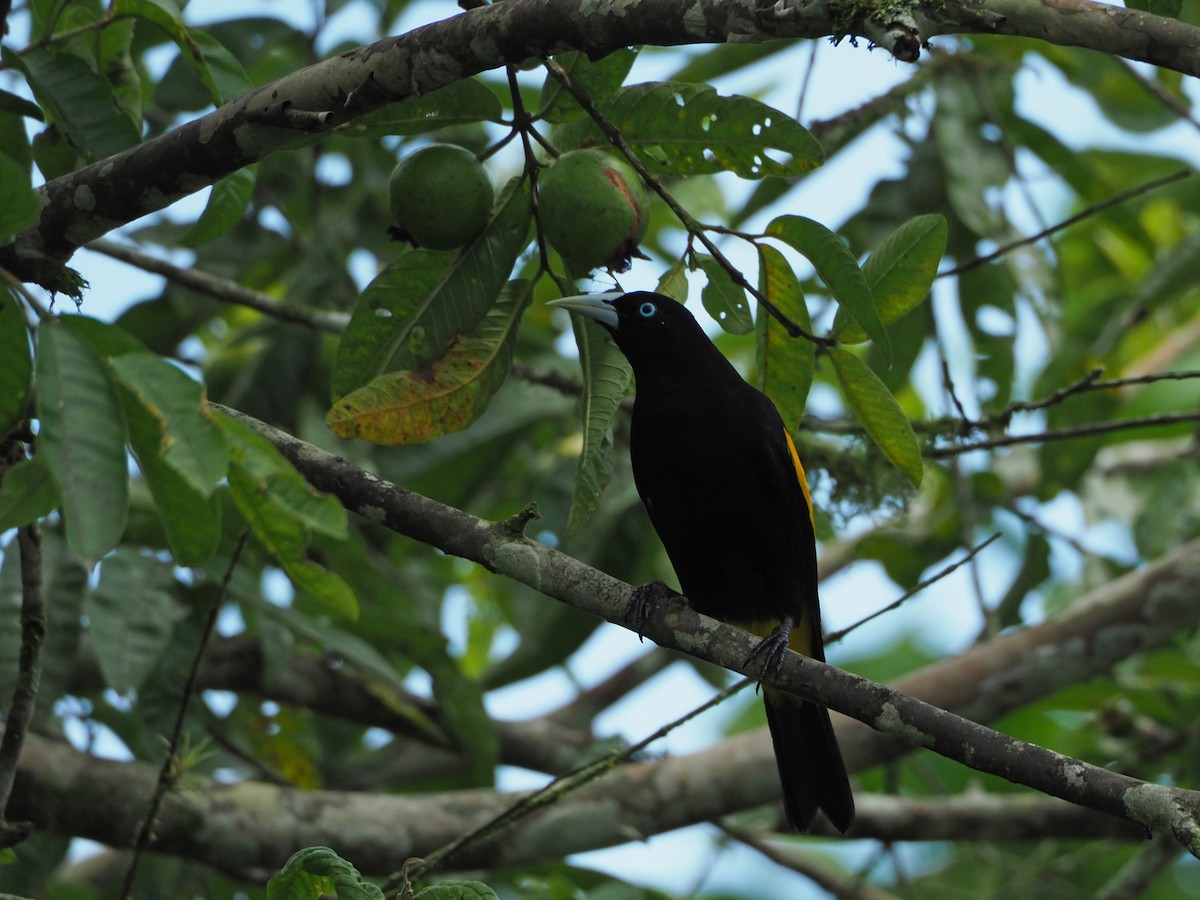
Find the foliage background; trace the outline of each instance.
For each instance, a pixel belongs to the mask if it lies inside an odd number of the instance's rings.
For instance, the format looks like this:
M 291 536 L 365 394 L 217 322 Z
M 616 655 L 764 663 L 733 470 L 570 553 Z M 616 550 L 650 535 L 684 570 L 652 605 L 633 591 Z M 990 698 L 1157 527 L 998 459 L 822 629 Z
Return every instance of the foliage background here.
M 506 347 L 514 356 L 502 386 L 467 430 L 399 449 L 337 440 L 324 419 L 348 374 L 342 335 L 412 281 L 408 274 L 373 295 L 366 284 L 406 249 L 388 239 L 386 176 L 402 153 L 434 138 L 482 152 L 511 132 L 513 98 L 503 70 L 421 105 L 392 108 L 266 158 L 217 184 L 204 205 L 187 202 L 120 230 L 124 246 L 137 245 L 166 277 L 135 299 L 89 253 L 72 261 L 92 284 L 77 315 L 62 299 L 4 279 L 5 425 L 8 468 L 0 495 L 0 525 L 40 522 L 48 620 L 43 676 L 8 819 L 34 818 L 34 836 L 14 848 L 0 885 L 11 893 L 44 896 L 109 896 L 129 871 L 129 853 L 107 850 L 82 863 L 65 856 L 73 835 L 129 848 L 135 834 L 104 827 L 150 802 L 149 783 L 135 779 L 116 792 L 85 752 L 98 748 L 158 769 L 211 608 L 218 618 L 169 781 L 185 799 L 217 782 L 353 791 L 359 798 L 459 791 L 463 823 L 499 810 L 502 789 L 539 782 L 596 754 L 619 734 L 636 739 L 702 701 L 726 676 L 711 665 L 644 647 L 599 620 L 359 517 L 308 491 L 299 475 L 260 439 L 234 424 L 215 425 L 198 400 L 202 382 L 208 398 L 343 456 L 388 480 L 492 522 L 537 502 L 541 517 L 528 533 L 629 584 L 670 573 L 632 489 L 617 384 L 584 380 L 605 361 L 590 333 L 582 376 L 567 327 L 542 302 L 559 294 L 554 281 L 538 279 Z M 812 360 L 807 412 L 798 443 L 815 478 L 829 629 L 845 628 L 997 532 L 1002 536 L 953 577 L 839 643 L 831 658 L 851 671 L 885 681 L 1063 614 L 1094 591 L 1196 539 L 1199 295 L 1196 178 L 1097 205 L 1196 163 L 1195 81 L 1163 68 L 1017 37 L 940 37 L 918 67 L 846 41 L 835 49 L 805 41 L 623 52 L 592 65 L 564 58 L 597 98 L 645 79 L 693 83 L 760 97 L 810 127 L 828 157 L 826 165 L 783 179 L 700 174 L 697 161 L 669 157 L 654 170 L 696 220 L 759 235 L 777 215 L 804 214 L 837 231 L 860 261 L 915 215 L 945 217 L 949 241 L 931 299 L 889 325 L 890 366 L 878 342 L 852 346 L 912 419 L 926 461 L 918 491 L 863 436 L 828 353 L 762 336 L 767 319 L 715 266 L 687 275 L 693 308 L 757 317 L 748 334 L 718 332 L 718 343 L 751 379 L 793 386 Z M 763 831 L 777 811 L 722 820 L 634 855 L 569 863 L 530 852 L 515 865 L 475 873 L 501 892 L 530 895 L 636 896 L 635 882 L 679 895 L 776 896 L 819 888 L 844 894 L 860 879 L 894 896 L 1118 896 L 1131 861 L 1147 872 L 1144 896 L 1195 894 L 1195 860 L 1125 837 L 1099 836 L 1082 819 L 1014 825 L 1018 788 L 922 751 L 860 772 L 861 841 L 846 845 L 816 838 L 769 846 Z M 214 19 L 199 2 L 181 19 L 165 3 L 18 3 L 4 44 L 0 232 L 17 236 L 38 216 L 29 181 L 58 178 L 163 132 L 223 100 L 449 10 L 405 2 L 314 6 L 317 15 L 295 18 L 278 4 Z M 1002 732 L 1154 781 L 1195 785 L 1199 672 L 1195 625 L 1104 672 L 1063 672 L 1058 688 L 995 722 Z M 267 862 L 246 865 L 197 849 L 215 819 L 181 826 L 173 851 L 141 860 L 135 896 L 262 896 L 261 881 L 304 844 L 281 840 Z M 526 110 L 556 109 L 537 128 L 561 147 L 580 140 L 590 125 L 535 65 L 515 74 Z M 0 697 L 18 678 L 22 585 L 12 529 L 0 574 Z M 642 261 L 620 283 L 648 288 L 685 256 L 687 233 L 657 199 Z M 762 725 L 761 707 L 748 691 L 670 739 L 677 755 Z M 831 289 L 792 248 L 771 264 L 794 269 L 818 334 L 837 326 Z M 374 822 L 351 800 L 340 853 L 373 877 L 360 830 L 388 839 L 397 821 Z M 497 297 L 471 293 L 433 297 L 451 332 L 470 331 Z M 42 793 L 53 781 L 38 766 L 69 758 L 97 791 Z M 942 830 L 903 804 L 890 831 L 871 798 L 942 803 Z M 709 232 L 751 282 L 758 283 L 759 251 L 734 235 Z M 487 162 L 497 186 L 519 174 L 526 160 L 515 139 Z M 949 275 L 956 268 L 1079 211 L 1070 227 Z M 607 424 L 581 434 L 581 402 L 615 406 L 610 445 Z M 1126 380 L 1174 372 L 1187 376 L 1094 388 L 1090 373 Z M 1069 84 L 1049 116 L 1036 112 L 1048 85 Z M 102 242 L 100 252 L 148 270 L 153 264 Z M 525 252 L 512 277 L 535 278 L 539 254 Z M 861 98 L 821 89 L 832 80 L 856 81 Z M 1196 25 L 1195 4 L 1157 10 Z M 583 472 L 608 483 L 597 509 Z M 773 772 L 745 771 L 769 798 Z M 24 321 L 35 326 L 36 362 L 24 345 Z M 973 807 L 987 824 L 972 834 L 963 826 Z M 665 854 L 695 863 L 664 875 Z M 651 133 L 668 115 L 661 108 L 646 113 Z M 204 287 L 185 282 L 187 271 L 214 276 Z

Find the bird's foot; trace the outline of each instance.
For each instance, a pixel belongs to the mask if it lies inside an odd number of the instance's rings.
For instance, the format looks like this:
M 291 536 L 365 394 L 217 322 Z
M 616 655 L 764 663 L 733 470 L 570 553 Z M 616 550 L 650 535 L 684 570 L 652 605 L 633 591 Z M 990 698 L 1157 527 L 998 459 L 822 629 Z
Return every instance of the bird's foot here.
M 644 640 L 644 629 L 652 610 L 661 600 L 678 598 L 683 596 L 660 580 L 655 580 L 637 587 L 632 591 L 625 615 L 625 621 L 638 635 L 640 640 Z
M 771 677 L 777 675 L 781 669 L 784 658 L 789 646 L 790 631 L 793 625 L 791 618 L 785 618 L 772 632 L 760 641 L 751 652 L 745 661 L 746 666 L 756 659 L 761 657 L 760 677 Z

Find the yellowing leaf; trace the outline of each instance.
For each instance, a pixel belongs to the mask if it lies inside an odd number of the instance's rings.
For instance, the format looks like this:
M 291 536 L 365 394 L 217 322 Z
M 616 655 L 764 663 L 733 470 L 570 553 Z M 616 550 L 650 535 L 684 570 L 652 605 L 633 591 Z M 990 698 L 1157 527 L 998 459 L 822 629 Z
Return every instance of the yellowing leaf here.
M 388 372 L 340 399 L 329 412 L 326 422 L 332 431 L 345 438 L 360 438 L 379 444 L 391 445 L 423 442 L 464 428 L 476 420 L 508 375 L 519 320 L 532 295 L 532 283 L 516 281 L 505 288 L 499 300 L 475 330 L 454 340 L 445 352 L 419 371 Z

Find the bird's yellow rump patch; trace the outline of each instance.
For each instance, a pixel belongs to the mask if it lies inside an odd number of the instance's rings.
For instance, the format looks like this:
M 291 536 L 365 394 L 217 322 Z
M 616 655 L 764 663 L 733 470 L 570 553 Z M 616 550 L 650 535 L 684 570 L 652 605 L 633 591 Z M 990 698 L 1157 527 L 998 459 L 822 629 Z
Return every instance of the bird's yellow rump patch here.
M 784 434 L 786 439 L 789 450 L 806 503 L 810 518 L 815 528 L 815 522 L 812 501 L 805 471 L 799 457 L 793 441 L 789 433 L 785 430 Z

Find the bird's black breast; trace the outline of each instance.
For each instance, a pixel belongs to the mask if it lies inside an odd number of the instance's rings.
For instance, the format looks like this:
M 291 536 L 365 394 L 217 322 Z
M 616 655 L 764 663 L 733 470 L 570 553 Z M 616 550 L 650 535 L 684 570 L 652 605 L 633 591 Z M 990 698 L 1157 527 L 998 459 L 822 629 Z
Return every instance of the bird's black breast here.
M 787 614 L 799 621 L 806 609 L 816 607 L 815 554 L 810 513 L 789 451 L 784 424 L 768 398 L 735 376 L 737 382 L 656 384 L 644 391 L 640 382 L 632 422 L 631 457 L 637 487 L 670 558 L 685 595 L 698 611 L 734 623 L 777 621 Z

